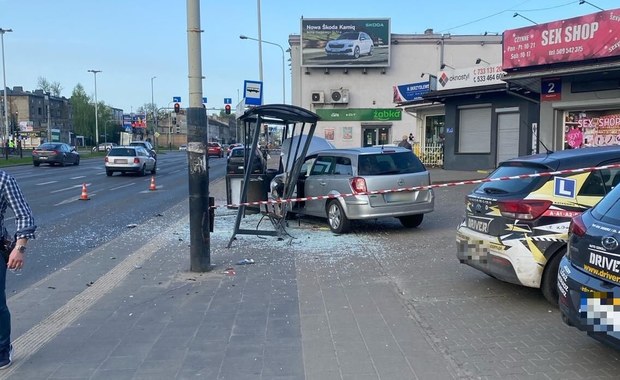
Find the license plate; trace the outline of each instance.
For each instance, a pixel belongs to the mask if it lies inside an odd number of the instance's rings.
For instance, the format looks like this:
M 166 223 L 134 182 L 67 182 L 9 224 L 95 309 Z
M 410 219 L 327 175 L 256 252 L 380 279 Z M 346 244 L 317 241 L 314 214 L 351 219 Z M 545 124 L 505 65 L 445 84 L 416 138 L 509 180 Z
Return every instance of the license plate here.
M 127 164 L 127 159 L 116 159 L 115 158 L 114 163 L 119 164 Z
M 405 192 L 398 192 L 388 193 L 384 194 L 385 200 L 385 201 L 389 203 L 398 202 L 403 202 L 410 201 L 412 200 L 412 196 L 411 192 L 407 191 Z
M 45 160 L 49 159 L 47 158 L 49 157 L 42 156 L 38 159 Z

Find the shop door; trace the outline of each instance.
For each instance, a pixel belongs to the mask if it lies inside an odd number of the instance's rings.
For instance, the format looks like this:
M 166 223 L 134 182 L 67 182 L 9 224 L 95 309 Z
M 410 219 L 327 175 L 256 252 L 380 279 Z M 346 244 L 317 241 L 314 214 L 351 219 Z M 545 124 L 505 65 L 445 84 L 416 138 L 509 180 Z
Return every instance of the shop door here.
M 497 156 L 496 165 L 503 161 L 512 158 L 517 157 L 519 152 L 519 113 L 500 113 L 498 116 L 498 126 L 497 149 Z
M 363 130 L 363 137 L 362 146 L 365 147 L 379 145 L 385 145 L 390 144 L 390 127 L 382 127 L 368 128 L 368 127 Z

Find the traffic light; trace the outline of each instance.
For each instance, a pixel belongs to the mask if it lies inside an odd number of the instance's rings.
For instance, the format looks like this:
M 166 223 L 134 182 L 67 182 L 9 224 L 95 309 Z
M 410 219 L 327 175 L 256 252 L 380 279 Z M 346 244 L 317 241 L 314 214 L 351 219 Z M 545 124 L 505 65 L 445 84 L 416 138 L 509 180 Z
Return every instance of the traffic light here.
M 180 111 L 180 105 L 179 103 L 175 103 L 174 106 L 174 112 L 178 114 Z
M 225 113 L 228 115 L 232 114 L 231 113 L 231 106 L 228 104 L 226 104 L 225 107 Z

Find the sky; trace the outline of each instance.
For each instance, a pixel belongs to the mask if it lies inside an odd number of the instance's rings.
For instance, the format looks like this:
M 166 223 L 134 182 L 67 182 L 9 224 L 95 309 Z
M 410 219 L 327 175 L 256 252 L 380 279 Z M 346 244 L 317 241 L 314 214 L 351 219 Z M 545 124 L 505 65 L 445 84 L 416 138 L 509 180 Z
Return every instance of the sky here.
M 95 75 L 87 70 L 102 70 L 96 76 L 98 101 L 130 113 L 152 101 L 159 107 L 172 107 L 172 97 L 182 97 L 181 107 L 189 107 L 187 28 L 187 5 L 185 0 L 0 0 L 0 28 L 14 30 L 4 34 L 4 61 L 7 87 L 21 86 L 27 91 L 35 91 L 39 77 L 61 84 L 61 96 L 70 97 L 76 85 L 81 84 L 89 96 L 95 96 Z M 200 1 L 202 65 L 204 79 L 202 85 L 208 108 L 224 108 L 224 98 L 232 98 L 233 111 L 243 92 L 244 80 L 259 80 L 259 42 L 239 39 L 240 34 L 258 39 L 259 19 L 258 15 L 259 3 L 262 40 L 277 44 L 287 50 L 289 34 L 300 34 L 300 18 L 390 18 L 392 34 L 420 34 L 430 27 L 436 33 L 449 33 L 453 35 L 479 35 L 485 33 L 501 33 L 505 30 L 532 25 L 526 18 L 539 24 L 599 12 L 598 7 L 608 10 L 620 8 L 620 0 L 592 0 L 580 5 L 578 0 L 444 0 L 440 2 L 424 0 L 234 0 L 230 1 Z M 282 51 L 278 46 L 262 43 L 264 104 L 282 103 Z M 286 102 L 290 103 L 290 70 L 285 52 Z M 512 17 L 516 11 L 524 17 Z

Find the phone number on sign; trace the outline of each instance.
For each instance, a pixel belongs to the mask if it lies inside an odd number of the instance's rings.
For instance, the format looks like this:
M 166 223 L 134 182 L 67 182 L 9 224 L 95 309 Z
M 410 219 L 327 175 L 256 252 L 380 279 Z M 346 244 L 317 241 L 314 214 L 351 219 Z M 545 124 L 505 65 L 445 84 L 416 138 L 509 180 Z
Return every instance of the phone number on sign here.
M 488 82 L 498 80 L 502 80 L 504 76 L 504 75 L 503 71 L 502 73 L 491 74 L 487 75 L 478 75 L 473 77 L 473 81 L 476 83 Z
M 575 46 L 573 47 L 564 47 L 556 49 L 553 49 L 549 50 L 548 55 L 560 55 L 565 54 L 580 53 L 584 51 L 583 46 Z

